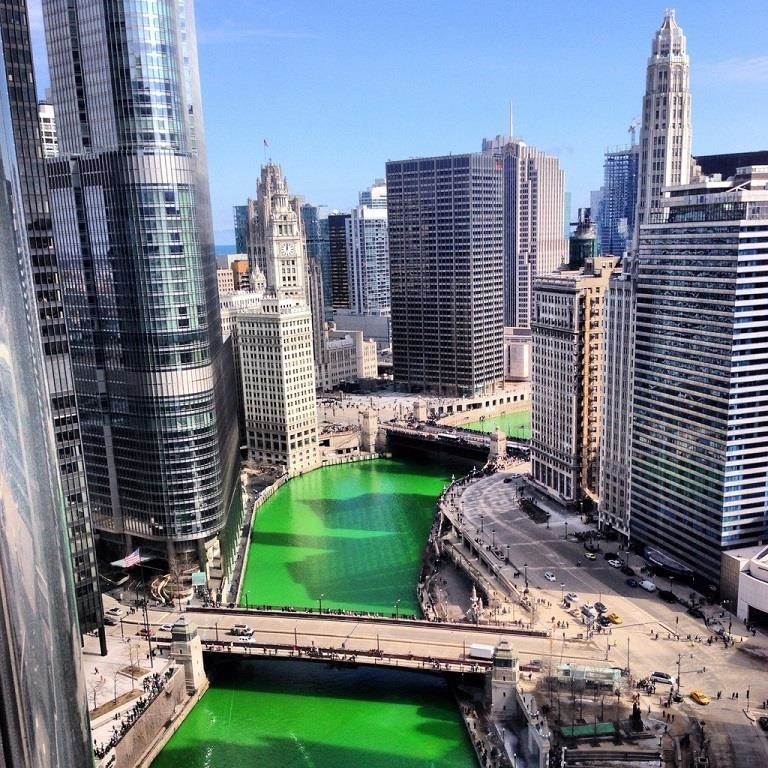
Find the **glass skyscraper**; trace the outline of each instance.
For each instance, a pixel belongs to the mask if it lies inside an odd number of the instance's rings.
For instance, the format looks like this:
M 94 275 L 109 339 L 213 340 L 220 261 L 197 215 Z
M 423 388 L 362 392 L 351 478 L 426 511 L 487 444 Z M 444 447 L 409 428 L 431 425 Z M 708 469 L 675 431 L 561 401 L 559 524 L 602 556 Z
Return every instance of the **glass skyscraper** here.
M 9 74 L 0 61 L 0 217 L 0 370 L 0 767 L 5 768 L 51 768 L 93 765 L 85 690 L 79 651 L 79 636 L 65 516 L 55 442 L 51 426 L 50 397 L 46 389 L 48 360 L 43 360 L 35 290 L 38 271 L 32 268 L 27 248 L 22 197 L 16 163 L 8 90 Z M 8 25 L 2 24 L 0 35 L 8 35 Z M 4 56 L 9 55 L 9 46 L 3 45 Z
M 118 556 L 140 545 L 143 553 L 183 563 L 204 559 L 207 543 L 223 528 L 236 479 L 238 441 L 230 346 L 222 344 L 197 65 L 193 9 L 188 0 L 159 0 L 155 2 L 46 0 L 43 9 L 61 156 L 49 165 L 49 184 L 62 287 L 69 324 L 71 350 L 94 525 Z
M 99 629 L 103 651 L 106 652 L 102 609 L 88 499 L 82 446 L 61 291 L 56 252 L 49 209 L 46 176 L 42 145 L 26 3 L 18 0 L 14 2 L 0 2 L 3 52 L 9 84 L 9 105 L 21 190 L 21 201 L 26 228 L 29 263 L 33 277 L 35 313 L 41 334 L 45 376 L 49 397 L 60 478 L 62 486 L 69 533 L 69 546 L 75 578 L 77 606 L 81 632 Z

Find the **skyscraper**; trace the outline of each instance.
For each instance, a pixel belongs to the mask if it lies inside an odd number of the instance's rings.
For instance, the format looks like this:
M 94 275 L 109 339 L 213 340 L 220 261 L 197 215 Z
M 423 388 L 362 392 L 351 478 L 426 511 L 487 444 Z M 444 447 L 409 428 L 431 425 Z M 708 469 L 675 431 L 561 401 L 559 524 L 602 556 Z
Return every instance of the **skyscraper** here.
M 389 259 L 387 224 L 386 187 L 380 179 L 377 184 L 360 194 L 360 204 L 352 209 L 350 217 L 346 220 L 350 306 L 351 311 L 359 314 L 380 313 L 389 313 L 390 307 Z
M 691 141 L 689 67 L 685 36 L 676 22 L 674 10 L 668 10 L 652 42 L 651 56 L 648 60 L 639 147 L 637 204 L 632 246 L 622 262 L 622 270 L 610 282 L 606 308 L 606 354 L 603 399 L 604 417 L 602 422 L 599 513 L 601 527 L 613 528 L 628 538 L 630 534 L 630 474 L 631 452 L 636 259 L 635 255 L 640 225 L 662 213 L 661 188 L 688 182 L 691 164 Z
M 556 271 L 565 259 L 568 249 L 564 224 L 564 175 L 555 156 L 548 155 L 518 139 L 499 136 L 494 139 L 483 141 L 483 151 L 501 153 L 503 166 L 504 226 L 504 326 L 530 328 L 533 278 Z
M 170 561 L 205 562 L 211 543 L 225 525 L 238 470 L 236 406 L 231 395 L 231 350 L 221 339 L 192 4 L 187 0 L 162 0 L 142 7 L 112 2 L 49 0 L 43 6 L 61 156 L 49 165 L 51 201 L 64 300 L 70 322 L 70 343 L 94 525 L 116 555 L 141 545 L 143 553 Z
M 23 65 L 29 47 L 26 19 L 17 19 L 16 39 L 9 38 L 9 20 L 16 13 L 26 14 L 23 3 L 1 4 L 3 55 L 9 59 L 8 71 L 0 60 L 0 233 L 0 429 L 0 710 L 0 765 L 9 768 L 57 768 L 61 766 L 89 766 L 93 764 L 85 687 L 79 649 L 80 643 L 60 470 L 51 422 L 50 396 L 46 389 L 49 361 L 43 358 L 35 283 L 37 274 L 48 274 L 32 265 L 25 233 L 24 206 L 16 164 L 13 128 L 7 117 L 13 112 L 18 120 L 22 104 L 9 109 L 8 84 Z M 27 108 L 26 118 L 36 126 L 37 111 L 35 101 Z M 23 61 L 13 61 L 17 51 Z
M 768 469 L 765 458 L 768 430 L 765 402 L 765 371 L 768 366 L 768 342 L 765 335 L 768 314 L 768 165 L 742 169 L 729 181 L 704 181 L 673 189 L 663 202 L 665 214 L 641 226 L 638 259 L 631 480 L 631 539 L 658 550 L 651 558 L 666 563 L 672 558 L 717 586 L 720 580 L 721 551 L 763 543 L 768 532 Z
M 298 200 L 289 197 L 287 184 L 279 165 L 270 163 L 262 167 L 257 199 L 250 208 L 255 211 L 255 220 L 249 223 L 249 251 L 266 277 L 266 287 L 260 310 L 240 314 L 237 319 L 237 339 L 241 371 L 247 445 L 249 456 L 258 462 L 280 466 L 290 473 L 314 467 L 318 461 L 317 422 L 313 344 L 314 337 L 310 302 L 317 293 L 309 288 L 309 276 Z
M 605 153 L 603 193 L 598 221 L 599 249 L 602 254 L 611 254 L 621 257 L 631 244 L 634 226 L 638 177 L 638 146 Z
M 327 206 L 317 206 L 306 203 L 301 206 L 300 211 L 306 246 L 307 259 L 311 265 L 315 260 L 319 267 L 321 276 L 323 300 L 322 311 L 331 304 L 332 294 L 329 235 L 328 222 L 329 210 Z
M 36 315 L 43 340 L 44 369 L 58 455 L 58 463 L 70 539 L 69 544 L 76 585 L 77 605 L 81 631 L 100 630 L 102 649 L 106 653 L 101 599 L 83 456 L 69 348 L 52 225 L 48 201 L 48 189 L 44 162 L 41 156 L 42 128 L 39 120 L 26 3 L 0 3 L 3 52 L 10 84 L 9 93 L 13 135 L 22 191 L 21 196 L 31 271 L 34 275 Z M 48 104 L 48 112 L 52 124 L 52 110 Z
M 594 228 L 588 216 L 580 222 L 571 242 L 571 257 L 569 263 L 553 274 L 537 278 L 534 282 L 532 329 L 532 430 L 531 457 L 533 478 L 555 496 L 568 503 L 577 503 L 597 493 L 601 404 L 601 387 L 605 292 L 616 261 L 616 257 L 597 257 Z
M 328 225 L 329 259 L 331 288 L 330 296 L 326 296 L 326 305 L 336 309 L 349 309 L 351 304 L 350 297 L 349 274 L 349 255 L 347 235 L 347 223 L 350 218 L 350 214 L 330 214 L 327 219 Z
M 387 203 L 388 207 L 394 380 L 400 390 L 455 396 L 475 394 L 503 377 L 503 214 L 502 159 L 499 153 L 480 153 L 387 162 Z

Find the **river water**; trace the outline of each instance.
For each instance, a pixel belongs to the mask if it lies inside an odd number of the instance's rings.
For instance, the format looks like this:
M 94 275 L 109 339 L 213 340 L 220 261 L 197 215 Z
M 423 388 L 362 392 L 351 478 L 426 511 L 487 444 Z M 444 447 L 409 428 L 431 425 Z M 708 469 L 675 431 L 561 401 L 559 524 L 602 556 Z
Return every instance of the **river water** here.
M 332 669 L 317 662 L 258 660 L 224 664 L 212 670 L 212 686 L 154 762 L 152 768 L 238 768 L 242 766 L 330 768 L 415 768 L 420 767 L 460 768 L 475 765 L 474 754 L 446 682 L 439 676 L 379 669 Z M 450 478 L 450 470 L 441 466 L 382 459 L 323 468 L 293 479 L 262 507 L 256 519 L 242 593 L 242 604 L 312 608 L 337 609 L 418 614 L 415 592 L 423 549 L 433 518 L 436 498 Z

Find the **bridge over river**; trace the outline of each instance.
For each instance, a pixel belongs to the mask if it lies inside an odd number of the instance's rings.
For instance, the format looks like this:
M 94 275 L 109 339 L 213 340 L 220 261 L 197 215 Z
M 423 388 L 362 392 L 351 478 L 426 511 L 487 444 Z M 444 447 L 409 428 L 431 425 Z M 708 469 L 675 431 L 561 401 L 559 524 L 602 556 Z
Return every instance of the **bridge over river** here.
M 263 610 L 191 608 L 185 614 L 197 627 L 205 653 L 250 656 L 270 656 L 282 658 L 300 658 L 343 664 L 372 665 L 445 672 L 484 672 L 491 661 L 470 657 L 470 645 L 477 644 L 494 646 L 503 638 L 508 640 L 523 662 L 533 657 L 543 659 L 552 654 L 559 658 L 564 651 L 569 659 L 594 660 L 598 654 L 592 643 L 551 639 L 546 631 L 521 629 L 514 626 L 495 626 L 432 622 L 414 619 L 394 618 L 372 615 Z M 234 634 L 233 626 L 245 624 L 254 631 L 247 637 Z

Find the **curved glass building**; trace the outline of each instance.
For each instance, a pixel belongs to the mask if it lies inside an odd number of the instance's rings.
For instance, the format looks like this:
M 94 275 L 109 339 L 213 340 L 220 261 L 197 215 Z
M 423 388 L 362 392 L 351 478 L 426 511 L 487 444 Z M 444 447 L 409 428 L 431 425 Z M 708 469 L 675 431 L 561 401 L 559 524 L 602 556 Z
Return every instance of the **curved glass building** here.
M 62 498 L 38 322 L 33 313 L 37 312 L 23 217 L 23 206 L 15 155 L 5 65 L 0 61 L 0 234 L 0 454 L 0 766 L 18 768 L 56 768 L 60 766 L 90 766 L 93 762 L 87 714 L 86 694 L 80 662 L 79 639 L 66 520 Z
M 61 157 L 49 164 L 51 206 L 69 334 L 93 520 L 102 541 L 112 541 L 117 557 L 140 545 L 143 553 L 185 562 L 205 557 L 205 546 L 224 526 L 238 468 L 237 410 L 230 348 L 222 345 L 192 7 L 188 0 L 81 0 L 44 0 L 43 7 Z

